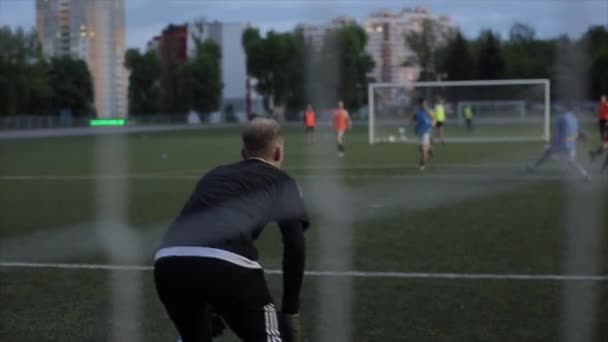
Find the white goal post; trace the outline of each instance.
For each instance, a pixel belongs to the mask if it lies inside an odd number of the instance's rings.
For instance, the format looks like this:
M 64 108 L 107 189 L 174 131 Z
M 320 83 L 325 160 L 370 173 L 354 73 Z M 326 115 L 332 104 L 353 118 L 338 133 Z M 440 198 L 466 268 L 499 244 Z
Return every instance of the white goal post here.
M 550 137 L 551 106 L 550 101 L 550 81 L 546 79 L 512 79 L 502 80 L 439 81 L 400 83 L 372 83 L 368 85 L 369 112 L 368 119 L 370 144 L 386 142 L 415 142 L 415 136 L 412 132 L 411 118 L 415 111 L 417 99 L 426 98 L 433 111 L 439 99 L 443 98 L 446 115 L 446 140 L 454 142 L 505 142 L 528 141 L 548 141 Z M 466 121 L 464 113 L 465 108 L 474 115 Z

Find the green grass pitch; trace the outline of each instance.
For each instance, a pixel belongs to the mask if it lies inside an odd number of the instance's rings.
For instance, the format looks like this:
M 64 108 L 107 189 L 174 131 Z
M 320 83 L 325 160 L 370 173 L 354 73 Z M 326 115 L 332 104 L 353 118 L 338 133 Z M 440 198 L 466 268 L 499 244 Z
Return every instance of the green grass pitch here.
M 436 156 L 425 174 L 417 170 L 417 148 L 411 144 L 367 145 L 367 130 L 359 127 L 347 135 L 346 156 L 339 159 L 330 133 L 321 129 L 314 144 L 308 144 L 300 129 L 286 128 L 286 169 L 300 182 L 314 224 L 308 234 L 308 271 L 338 271 L 526 275 L 564 274 L 569 266 L 568 251 L 594 251 L 591 264 L 583 262 L 576 270 L 582 274 L 608 275 L 608 175 L 598 175 L 599 164 L 589 165 L 584 150 L 594 145 L 580 146 L 581 158 L 594 174 L 594 182 L 584 183 L 555 162 L 528 176 L 522 169 L 542 152 L 543 142 L 451 144 L 436 146 Z M 99 174 L 96 156 L 100 144 L 116 144 L 117 136 L 48 138 L 0 141 L 0 262 L 33 262 L 79 264 L 150 265 L 153 251 L 167 225 L 181 207 L 201 174 L 218 164 L 239 160 L 240 141 L 237 129 L 221 128 L 183 131 L 129 134 L 124 136 L 124 174 Z M 307 275 L 304 286 L 302 316 L 306 341 L 327 341 L 328 332 L 337 331 L 350 341 L 558 341 L 564 332 L 565 293 L 590 299 L 595 306 L 590 324 L 596 341 L 608 341 L 608 281 L 580 281 L 452 278 L 373 277 L 364 275 L 357 277 Z M 137 336 L 140 341 L 175 341 L 177 334 L 155 295 L 151 271 L 36 268 L 0 266 L 0 341 L 112 341 L 121 336 Z M 120 181 L 127 194 L 125 213 L 131 241 L 116 241 L 116 248 L 128 252 L 111 254 L 101 229 L 97 197 L 100 186 Z M 269 226 L 258 243 L 262 264 L 268 269 L 280 269 L 281 246 L 277 228 Z M 267 278 L 275 298 L 280 298 L 281 276 L 270 273 Z M 123 286 L 132 292 L 125 298 L 112 295 Z M 594 237 L 572 247 L 578 235 Z M 237 341 L 229 332 L 219 341 Z M 573 286 L 580 291 L 565 291 Z

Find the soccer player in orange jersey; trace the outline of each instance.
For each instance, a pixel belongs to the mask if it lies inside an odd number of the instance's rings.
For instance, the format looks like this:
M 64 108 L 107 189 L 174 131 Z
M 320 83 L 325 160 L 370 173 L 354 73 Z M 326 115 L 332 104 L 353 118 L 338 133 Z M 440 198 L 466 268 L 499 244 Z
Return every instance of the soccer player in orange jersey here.
M 306 111 L 304 113 L 304 122 L 307 139 L 308 143 L 314 142 L 314 133 L 316 125 L 316 114 L 311 104 L 310 106 L 310 103 L 307 107 Z
M 592 161 L 603 154 L 608 150 L 608 97 L 605 95 L 601 96 L 600 103 L 598 107 L 598 120 L 600 130 L 601 146 L 594 150 L 590 151 L 590 156 Z M 603 168 L 606 168 L 606 165 L 608 165 L 608 158 L 607 158 Z
M 346 131 L 351 128 L 352 124 L 348 111 L 344 107 L 343 101 L 338 101 L 338 109 L 334 110 L 333 117 L 333 124 L 336 131 L 337 135 L 338 157 L 344 157 L 344 136 Z

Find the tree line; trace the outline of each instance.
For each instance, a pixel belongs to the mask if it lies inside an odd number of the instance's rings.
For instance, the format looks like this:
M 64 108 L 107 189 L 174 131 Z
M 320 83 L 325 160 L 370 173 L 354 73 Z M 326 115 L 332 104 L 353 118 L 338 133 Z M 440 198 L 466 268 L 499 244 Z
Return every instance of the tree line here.
M 299 30 L 279 33 L 271 31 L 262 36 L 258 28 L 250 27 L 243 31 L 241 43 L 246 54 L 246 64 L 248 75 L 257 81 L 250 87 L 262 96 L 265 112 L 283 112 L 292 117 L 308 103 L 314 100 L 316 104 L 327 106 L 335 105 L 338 98 L 344 100 L 347 105 L 358 108 L 366 102 L 367 84 L 369 80 L 366 75 L 373 69 L 373 60 L 364 52 L 367 36 L 360 26 L 351 25 L 342 28 L 327 36 L 324 50 L 317 51 Z M 218 46 L 210 40 L 202 41 L 194 39 L 197 45 L 195 57 L 182 62 L 169 52 L 178 50 L 165 47 L 155 51 L 142 52 L 132 48 L 127 53 L 126 64 L 130 72 L 129 105 L 131 114 L 182 113 L 193 109 L 203 115 L 219 110 L 222 89 L 220 63 L 221 54 Z M 325 89 L 332 89 L 335 94 L 328 94 Z M 312 74 L 325 76 L 313 79 Z
M 204 23 L 200 21 L 195 23 L 196 28 L 195 32 L 188 32 L 190 38 L 194 45 L 192 56 L 180 56 L 181 43 L 177 40 L 166 40 L 155 50 L 141 52 L 137 49 L 130 49 L 126 52 L 125 63 L 127 68 L 130 72 L 129 83 L 129 112 L 133 115 L 182 114 L 191 111 L 196 111 L 204 116 L 219 109 L 223 85 L 221 81 L 221 51 L 219 46 L 211 40 L 202 38 Z
M 182 114 L 192 110 L 204 115 L 215 111 L 219 108 L 222 88 L 220 65 L 221 61 L 221 52 L 219 46 L 211 40 L 203 41 L 195 36 L 195 54 L 183 62 L 177 58 L 177 48 L 165 47 L 158 51 L 153 50 L 142 53 L 137 49 L 129 49 L 126 53 L 125 64 L 130 72 L 129 81 L 129 112 L 133 115 Z
M 84 61 L 66 57 L 46 59 L 42 57 L 42 52 L 35 30 L 27 32 L 20 28 L 13 30 L 8 27 L 1 27 L 0 32 L 0 116 L 25 115 L 57 115 L 63 110 L 70 110 L 75 117 L 89 116 L 94 115 L 92 78 Z
M 500 79 L 550 79 L 552 84 L 569 88 L 562 91 L 558 90 L 552 94 L 564 97 L 568 93 L 579 99 L 598 99 L 600 95 L 608 93 L 608 29 L 602 26 L 591 26 L 580 39 L 574 40 L 565 35 L 551 39 L 541 39 L 537 37 L 534 28 L 521 23 L 516 23 L 510 29 L 508 38 L 502 39 L 499 34 L 490 30 L 483 30 L 477 38 L 468 40 L 458 31 L 444 47 L 435 50 L 435 68 L 449 80 Z
M 263 98 L 264 107 L 267 112 L 285 112 L 288 117 L 297 118 L 301 110 L 309 103 L 319 107 L 333 107 L 340 98 L 350 108 L 359 108 L 366 103 L 367 85 L 371 80 L 367 75 L 374 69 L 374 63 L 371 57 L 365 53 L 367 38 L 365 31 L 357 25 L 348 25 L 327 33 L 321 46 L 315 46 L 312 41 L 307 40 L 300 28 L 292 32 L 278 33 L 270 31 L 263 37 L 257 28 L 249 28 L 244 31 L 242 41 L 246 54 L 248 75 L 257 80 L 255 89 Z
M 446 79 L 451 80 L 548 78 L 555 84 L 576 85 L 575 89 L 564 90 L 580 98 L 595 99 L 608 91 L 608 30 L 600 25 L 591 27 L 577 40 L 564 35 L 549 39 L 538 38 L 532 27 L 519 23 L 514 25 L 505 39 L 492 30 L 483 30 L 476 38 L 468 39 L 457 30 L 437 41 L 437 35 L 424 31 L 437 29 L 427 22 L 421 32 L 406 35 L 403 40 L 414 52 L 416 59 L 405 63 L 415 63 L 421 67 L 420 80 Z M 340 99 L 353 111 L 367 104 L 367 84 L 374 81 L 368 76 L 374 68 L 374 61 L 366 52 L 367 34 L 359 25 L 347 25 L 328 32 L 320 44 L 307 39 L 302 31 L 262 33 L 252 26 L 244 30 L 241 42 L 246 54 L 247 74 L 256 81 L 252 86 L 262 97 L 266 112 L 281 112 L 293 117 L 309 103 L 319 107 L 331 107 Z M 70 109 L 74 116 L 94 116 L 92 79 L 85 62 L 68 57 L 44 59 L 35 31 L 2 27 L 0 31 L 0 115 L 56 115 L 63 109 Z M 219 110 L 222 92 L 220 47 L 212 41 L 194 36 L 195 52 L 186 61 L 180 61 L 170 47 L 165 52 L 128 49 L 125 58 L 125 65 L 129 71 L 129 113 L 139 115 L 186 113 L 191 110 L 206 114 Z

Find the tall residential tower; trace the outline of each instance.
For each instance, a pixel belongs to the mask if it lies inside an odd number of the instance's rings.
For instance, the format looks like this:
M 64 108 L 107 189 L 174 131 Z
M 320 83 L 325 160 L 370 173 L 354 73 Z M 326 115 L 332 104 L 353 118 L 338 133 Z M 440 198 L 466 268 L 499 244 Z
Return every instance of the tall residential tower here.
M 99 118 L 126 117 L 128 112 L 128 74 L 124 64 L 124 57 L 126 50 L 125 0 L 36 0 L 37 30 L 44 55 L 48 58 L 66 56 L 85 60 L 93 78 L 96 111 Z
M 415 81 L 418 77 L 421 70 L 414 57 L 414 53 L 411 48 L 406 45 L 405 38 L 408 33 L 421 31 L 424 20 L 432 21 L 437 27 L 440 41 L 447 43 L 447 37 L 455 33 L 458 28 L 447 16 L 435 15 L 425 8 L 419 7 L 415 8 L 405 8 L 399 11 L 380 11 L 373 13 L 358 21 L 352 18 L 344 17 L 339 17 L 324 25 L 299 24 L 296 28 L 301 30 L 304 35 L 316 49 L 320 49 L 328 32 L 348 24 L 360 25 L 367 31 L 367 39 L 366 52 L 374 59 L 375 67 L 369 76 L 374 78 L 375 82 L 390 82 L 404 84 Z

